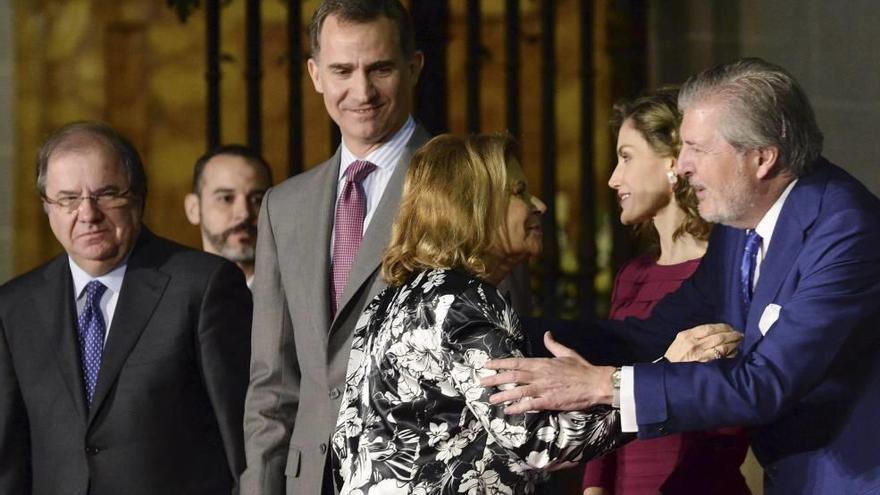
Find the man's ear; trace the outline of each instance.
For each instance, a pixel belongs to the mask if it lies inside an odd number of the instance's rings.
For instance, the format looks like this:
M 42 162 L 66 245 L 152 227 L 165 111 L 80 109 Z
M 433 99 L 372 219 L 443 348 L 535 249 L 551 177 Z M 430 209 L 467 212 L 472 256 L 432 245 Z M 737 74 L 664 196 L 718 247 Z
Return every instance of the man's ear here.
M 775 146 L 766 146 L 754 150 L 757 168 L 756 169 L 756 177 L 760 180 L 774 176 L 778 170 L 779 164 L 779 149 Z
M 417 50 L 414 54 L 413 58 L 409 62 L 409 69 L 411 73 L 411 82 L 413 88 L 418 81 L 419 77 L 424 65 L 424 57 L 423 52 Z
M 307 61 L 307 66 L 309 74 L 316 92 L 323 94 L 323 89 L 320 77 L 320 73 L 317 61 L 311 56 Z
M 192 225 L 200 225 L 200 199 L 195 193 L 189 193 L 185 198 L 184 205 L 185 213 L 188 220 Z

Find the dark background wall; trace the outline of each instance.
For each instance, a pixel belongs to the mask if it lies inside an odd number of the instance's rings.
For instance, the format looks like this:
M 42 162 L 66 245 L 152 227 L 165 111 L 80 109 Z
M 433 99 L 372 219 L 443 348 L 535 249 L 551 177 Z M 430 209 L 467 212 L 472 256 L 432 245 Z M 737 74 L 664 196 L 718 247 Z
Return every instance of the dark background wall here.
M 651 0 L 649 11 L 648 75 L 650 85 L 679 82 L 694 72 L 717 63 L 745 56 L 758 56 L 785 67 L 800 81 L 812 102 L 825 137 L 825 156 L 857 176 L 876 194 L 880 194 L 880 134 L 877 129 L 880 118 L 880 54 L 877 49 L 880 36 L 880 3 L 874 0 L 681 0 L 675 1 Z

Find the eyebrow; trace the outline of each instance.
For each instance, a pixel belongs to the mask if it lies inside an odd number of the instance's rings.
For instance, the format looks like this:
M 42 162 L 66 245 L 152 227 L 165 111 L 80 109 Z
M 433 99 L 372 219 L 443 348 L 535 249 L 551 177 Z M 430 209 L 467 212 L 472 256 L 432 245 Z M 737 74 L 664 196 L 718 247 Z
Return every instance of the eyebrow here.
M 396 66 L 395 60 L 388 59 L 386 60 L 382 60 L 376 61 L 366 65 L 366 70 L 368 71 L 388 68 Z M 328 64 L 328 68 L 335 70 L 353 70 L 356 64 L 348 63 L 341 63 L 334 63 Z
M 107 185 L 96 189 L 91 193 L 94 195 L 100 194 L 112 191 L 119 191 L 122 189 L 118 186 L 114 185 Z M 61 190 L 57 193 L 60 197 L 61 195 L 68 196 L 82 196 L 82 190 Z
M 394 61 L 389 59 L 390 60 L 380 60 L 367 65 L 367 70 L 372 70 L 390 68 L 392 68 L 397 65 Z
M 329 68 L 335 70 L 350 70 L 353 68 L 353 64 L 341 63 L 332 63 L 328 65 Z

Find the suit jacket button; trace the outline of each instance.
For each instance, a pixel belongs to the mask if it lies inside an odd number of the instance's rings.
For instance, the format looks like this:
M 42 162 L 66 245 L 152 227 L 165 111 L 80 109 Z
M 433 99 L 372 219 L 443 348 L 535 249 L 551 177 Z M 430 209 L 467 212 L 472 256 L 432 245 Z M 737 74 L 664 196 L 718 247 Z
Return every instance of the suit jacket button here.
M 87 446 L 85 450 L 86 454 L 92 456 L 90 455 L 95 455 L 99 453 L 100 449 L 96 447 L 91 446 Z
M 321 445 L 320 443 L 319 449 L 321 454 L 326 454 L 327 449 L 327 445 L 323 443 Z
M 329 393 L 329 398 L 333 400 L 334 400 L 338 399 L 341 395 L 341 393 L 339 389 L 334 387 Z

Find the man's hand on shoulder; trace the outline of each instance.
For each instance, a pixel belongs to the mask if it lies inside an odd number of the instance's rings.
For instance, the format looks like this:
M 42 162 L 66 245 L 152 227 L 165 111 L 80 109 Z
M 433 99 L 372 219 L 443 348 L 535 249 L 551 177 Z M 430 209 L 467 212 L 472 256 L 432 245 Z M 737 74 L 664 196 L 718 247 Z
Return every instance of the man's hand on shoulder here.
M 493 404 L 510 403 L 505 409 L 506 414 L 519 414 L 533 410 L 556 410 L 565 411 L 584 410 L 598 404 L 611 404 L 613 392 L 611 382 L 612 367 L 593 366 L 574 351 L 556 342 L 549 332 L 545 332 L 544 339 L 547 348 L 555 358 L 510 358 L 491 360 L 486 363 L 486 368 L 498 370 L 497 374 L 482 378 L 480 383 L 484 387 L 495 386 L 502 390 L 489 398 Z

